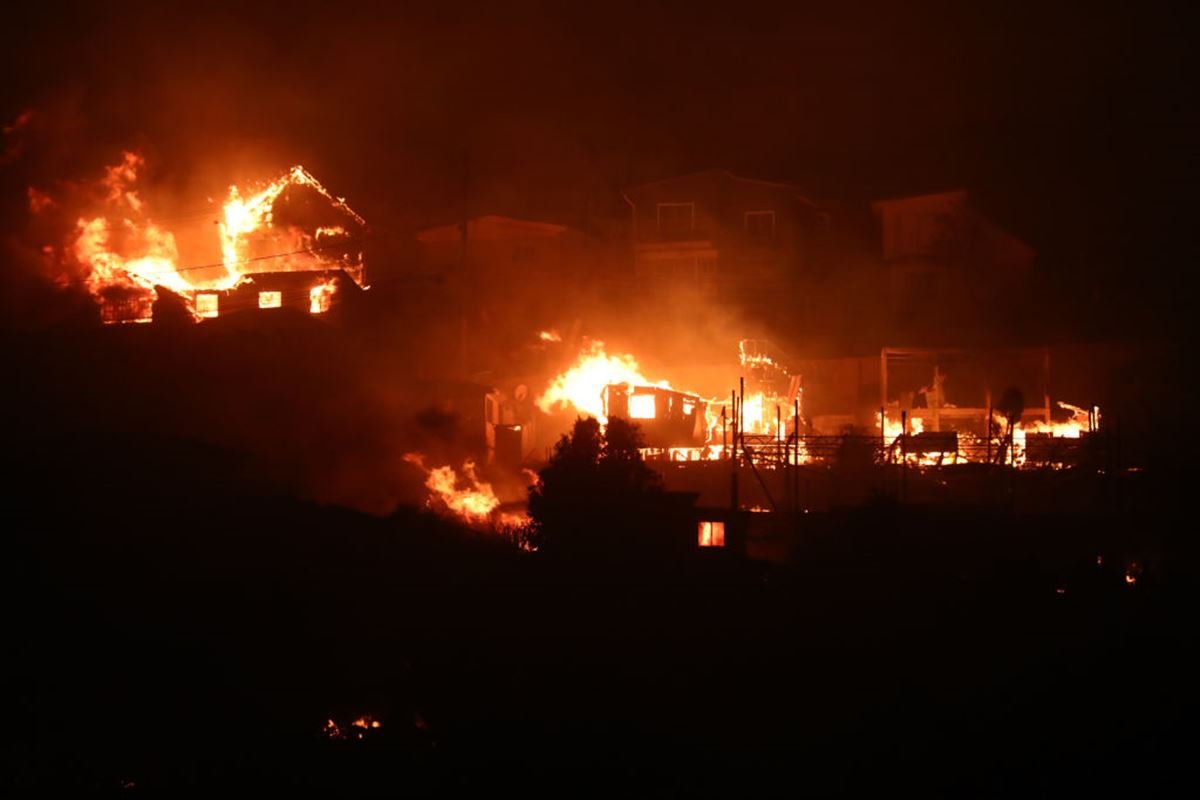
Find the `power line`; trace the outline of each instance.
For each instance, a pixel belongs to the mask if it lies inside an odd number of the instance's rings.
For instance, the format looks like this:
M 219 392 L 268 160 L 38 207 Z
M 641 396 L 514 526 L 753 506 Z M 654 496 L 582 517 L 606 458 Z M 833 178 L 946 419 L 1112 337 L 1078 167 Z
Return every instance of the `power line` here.
M 247 264 L 299 255 L 312 254 L 321 251 L 339 248 L 354 244 L 362 244 L 368 241 L 373 237 L 365 237 L 360 239 L 352 239 L 340 243 L 314 247 L 280 253 L 247 258 L 236 261 L 234 265 Z M 151 280 L 154 276 L 188 272 L 209 269 L 228 268 L 224 261 L 207 264 L 190 266 L 152 272 L 133 273 Z M 92 282 L 90 278 L 62 281 L 59 285 L 78 285 L 87 284 Z M 198 292 L 204 290 L 197 287 Z

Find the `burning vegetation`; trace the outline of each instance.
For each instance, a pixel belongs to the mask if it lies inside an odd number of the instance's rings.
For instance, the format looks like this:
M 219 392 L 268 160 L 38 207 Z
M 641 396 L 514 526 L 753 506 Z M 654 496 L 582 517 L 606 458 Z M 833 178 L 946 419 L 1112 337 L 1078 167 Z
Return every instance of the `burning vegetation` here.
M 477 475 L 475 463 L 469 459 L 463 462 L 460 474 L 450 465 L 430 468 L 425 465 L 426 457 L 416 453 L 407 453 L 403 460 L 418 468 L 425 476 L 425 487 L 430 491 L 428 503 L 429 507 L 458 518 L 469 525 L 502 528 L 520 527 L 528 521 L 524 513 L 501 510 L 501 502 L 490 483 L 480 480 Z

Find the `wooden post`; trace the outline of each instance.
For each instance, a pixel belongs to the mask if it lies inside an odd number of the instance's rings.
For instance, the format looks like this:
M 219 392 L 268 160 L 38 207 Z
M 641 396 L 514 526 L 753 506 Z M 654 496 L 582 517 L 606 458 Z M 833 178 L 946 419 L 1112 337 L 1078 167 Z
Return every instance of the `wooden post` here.
M 1044 407 L 1045 421 L 1047 426 L 1051 426 L 1052 422 L 1051 407 L 1051 398 L 1049 382 L 1050 380 L 1050 353 L 1049 348 L 1044 348 L 1043 353 L 1043 376 L 1044 398 Z
M 731 409 L 733 413 L 732 426 L 732 445 L 733 451 L 729 460 L 731 472 L 730 474 L 731 510 L 736 511 L 739 506 L 738 477 L 737 472 L 738 468 L 737 451 L 738 441 L 737 393 L 731 390 Z
M 776 435 L 777 443 L 776 454 L 778 459 L 782 459 L 784 455 L 783 452 L 783 444 L 781 422 L 781 417 L 780 406 L 776 403 L 777 421 Z
M 986 452 L 986 463 L 990 465 L 991 461 L 991 428 L 993 411 L 990 400 L 990 392 L 989 390 L 987 417 L 985 430 Z
M 933 384 L 931 388 L 932 394 L 931 402 L 927 403 L 932 407 L 932 413 L 933 431 L 940 432 L 940 421 L 941 391 L 939 387 L 939 378 L 941 375 L 939 365 L 935 363 L 933 378 Z
M 885 406 L 880 406 L 879 422 L 881 430 L 880 434 L 881 450 L 881 456 L 886 458 L 889 465 L 891 462 L 890 452 L 887 446 L 886 433 L 886 427 Z
M 744 392 L 745 380 L 743 375 L 739 379 L 738 410 L 738 432 L 741 439 L 740 445 L 743 453 L 745 449 L 744 444 L 744 430 L 745 426 L 744 413 Z
M 800 483 L 800 438 L 799 419 L 800 415 L 799 398 L 794 399 L 794 446 L 793 469 L 793 495 L 795 503 L 795 511 L 799 513 L 800 507 L 799 489 Z
M 880 376 L 881 407 L 886 407 L 887 403 L 888 373 L 887 362 L 887 356 L 888 352 L 887 348 L 881 348 Z
M 722 458 L 728 458 L 727 420 L 726 410 L 723 405 L 721 413 L 722 429 Z

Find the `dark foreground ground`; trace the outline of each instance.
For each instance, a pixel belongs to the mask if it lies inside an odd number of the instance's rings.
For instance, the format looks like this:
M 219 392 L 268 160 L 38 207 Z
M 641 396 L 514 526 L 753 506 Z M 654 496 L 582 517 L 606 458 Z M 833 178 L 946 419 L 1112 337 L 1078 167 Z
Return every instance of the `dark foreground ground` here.
M 907 510 L 883 504 L 825 517 L 806 542 L 799 564 L 767 566 L 712 553 L 686 561 L 642 564 L 633 552 L 605 563 L 556 562 L 413 511 L 382 519 L 253 494 L 194 468 L 202 456 L 165 447 L 114 455 L 105 471 L 70 463 L 82 455 L 61 442 L 12 464 L 5 510 L 10 755 L 5 781 L 23 790 L 323 789 L 343 794 L 552 792 L 558 794 L 814 794 L 906 789 L 977 796 L 1114 792 L 1187 794 L 1193 771 L 1197 703 L 1193 563 L 1185 547 L 1192 525 L 1163 513 L 1043 518 Z M 332 740 L 321 732 L 327 718 L 345 728 L 363 713 L 382 722 L 359 739 Z

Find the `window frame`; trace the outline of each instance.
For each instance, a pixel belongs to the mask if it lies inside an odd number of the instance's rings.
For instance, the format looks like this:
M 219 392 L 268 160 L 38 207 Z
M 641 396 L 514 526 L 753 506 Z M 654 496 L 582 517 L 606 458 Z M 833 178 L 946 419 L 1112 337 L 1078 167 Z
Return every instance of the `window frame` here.
M 775 241 L 777 228 L 777 219 L 775 209 L 758 209 L 744 211 L 743 222 L 743 229 L 748 237 L 756 241 Z M 769 215 L 771 221 L 770 226 L 770 234 L 766 236 L 757 235 L 752 232 L 750 228 L 750 221 L 751 217 L 764 217 Z
M 194 299 L 194 306 L 196 315 L 200 317 L 209 319 L 214 318 L 218 318 L 220 313 L 220 295 L 216 292 L 197 292 Z M 202 311 L 201 306 L 202 298 L 206 307 Z M 207 307 L 211 301 L 211 308 Z
M 656 204 L 656 217 L 658 233 L 661 237 L 664 233 L 662 222 L 662 213 L 664 208 L 682 208 L 687 207 L 690 211 L 690 219 L 686 231 L 691 232 L 696 231 L 696 210 L 694 201 L 686 202 L 660 202 Z

